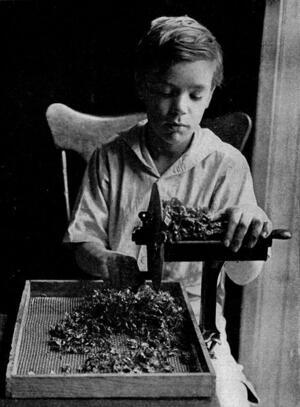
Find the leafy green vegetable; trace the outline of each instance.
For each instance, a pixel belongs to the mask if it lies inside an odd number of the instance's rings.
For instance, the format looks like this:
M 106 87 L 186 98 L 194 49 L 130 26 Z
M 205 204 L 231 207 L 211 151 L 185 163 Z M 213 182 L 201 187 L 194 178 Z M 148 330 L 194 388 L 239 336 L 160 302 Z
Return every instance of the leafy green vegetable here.
M 143 285 L 136 293 L 129 289 L 117 290 L 104 286 L 100 289 L 94 290 L 84 298 L 83 304 L 71 313 L 67 313 L 61 321 L 50 328 L 50 336 L 49 345 L 51 350 L 67 353 L 75 353 L 86 354 L 85 362 L 78 371 L 99 373 L 106 372 L 126 373 L 157 372 L 172 372 L 174 368 L 170 361 L 175 354 L 182 359 L 183 363 L 188 363 L 186 339 L 183 334 L 184 326 L 184 318 L 182 304 L 167 291 L 156 292 L 149 285 Z M 125 338 L 121 347 L 114 346 L 113 336 L 121 336 Z
M 216 221 L 212 221 L 212 212 L 207 208 L 193 208 L 184 206 L 178 198 L 172 198 L 171 200 L 163 202 L 163 219 L 165 227 L 166 240 L 170 242 L 193 240 L 220 240 L 223 238 L 227 223 L 224 219 Z

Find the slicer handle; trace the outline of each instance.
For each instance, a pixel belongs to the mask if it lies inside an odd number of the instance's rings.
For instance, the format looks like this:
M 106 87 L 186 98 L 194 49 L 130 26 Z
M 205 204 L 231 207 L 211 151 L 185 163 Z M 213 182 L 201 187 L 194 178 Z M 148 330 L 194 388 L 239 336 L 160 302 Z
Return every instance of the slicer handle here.
M 287 229 L 276 229 L 272 231 L 270 237 L 273 239 L 286 240 L 291 239 L 292 235 L 290 231 Z

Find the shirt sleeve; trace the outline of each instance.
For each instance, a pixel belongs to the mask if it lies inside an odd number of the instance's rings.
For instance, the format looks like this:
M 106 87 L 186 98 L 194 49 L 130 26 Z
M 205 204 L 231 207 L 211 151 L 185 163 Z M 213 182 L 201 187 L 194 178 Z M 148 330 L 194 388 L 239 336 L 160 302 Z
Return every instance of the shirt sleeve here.
M 256 199 L 253 186 L 253 182 L 249 166 L 246 160 L 242 154 L 238 152 L 225 170 L 225 174 L 222 178 L 214 194 L 212 206 L 214 210 L 224 209 L 233 206 L 237 206 L 243 204 L 250 204 L 257 205 Z M 258 276 L 262 269 L 264 262 L 260 261 L 227 261 L 224 266 L 224 270 L 226 273 L 236 284 L 243 285 L 247 284 L 253 280 Z
M 103 245 L 103 247 L 107 247 L 108 243 L 107 231 L 108 217 L 108 204 L 109 180 L 104 151 L 98 148 L 93 154 L 87 166 L 72 214 L 70 223 L 63 240 L 66 243 L 93 242 L 97 242 Z
M 256 205 L 257 203 L 254 191 L 252 178 L 249 166 L 244 156 L 237 151 L 225 166 L 225 169 L 215 190 L 213 196 L 211 208 L 215 211 L 229 207 L 244 204 L 252 204 Z

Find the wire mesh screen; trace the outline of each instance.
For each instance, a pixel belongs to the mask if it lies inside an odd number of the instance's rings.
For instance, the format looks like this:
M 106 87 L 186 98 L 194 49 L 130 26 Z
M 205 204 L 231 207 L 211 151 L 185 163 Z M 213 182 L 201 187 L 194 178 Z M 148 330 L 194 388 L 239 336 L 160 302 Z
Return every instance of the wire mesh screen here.
M 87 357 L 85 354 L 71 354 L 52 351 L 48 344 L 50 338 L 49 333 L 49 329 L 63 318 L 66 312 L 70 313 L 83 302 L 83 298 L 79 297 L 32 297 L 30 300 L 28 311 L 20 346 L 20 350 L 17 369 L 17 374 L 22 375 L 32 375 L 39 374 L 52 375 L 62 374 L 68 367 L 68 373 L 75 374 L 77 373 Z M 189 364 L 182 363 L 178 355 L 170 357 L 170 362 L 174 368 L 173 373 L 198 372 L 202 371 L 200 362 L 191 342 L 190 351 L 191 355 Z M 111 339 L 117 351 L 122 351 L 126 345 L 126 339 L 125 335 L 114 335 Z

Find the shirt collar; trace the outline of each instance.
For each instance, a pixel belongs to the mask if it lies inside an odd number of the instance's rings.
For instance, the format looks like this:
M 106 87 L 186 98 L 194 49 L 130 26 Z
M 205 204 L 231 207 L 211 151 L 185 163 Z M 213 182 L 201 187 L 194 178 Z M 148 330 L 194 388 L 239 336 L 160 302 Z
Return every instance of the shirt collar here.
M 145 140 L 145 136 L 147 120 L 144 120 L 132 128 L 128 131 L 122 133 L 121 136 L 124 141 L 131 149 L 142 163 L 150 172 L 159 177 L 160 176 L 156 167 L 146 146 Z
M 191 144 L 187 150 L 164 174 L 164 176 L 172 175 L 184 172 L 199 164 L 202 160 L 215 151 L 222 142 L 213 132 L 208 129 L 204 129 L 199 126 L 194 135 Z M 145 143 L 145 134 L 147 121 L 143 121 L 128 131 L 122 134 L 123 139 L 136 155 L 143 164 L 153 173 L 157 176 L 160 176 L 148 150 Z

